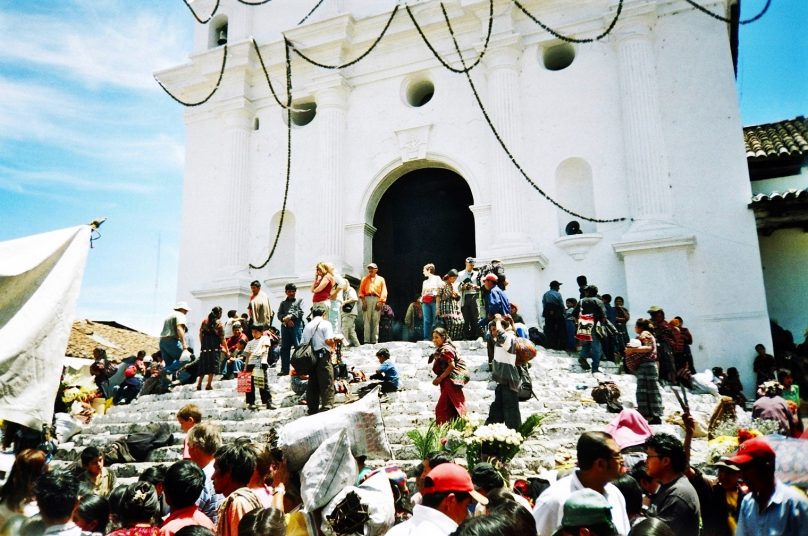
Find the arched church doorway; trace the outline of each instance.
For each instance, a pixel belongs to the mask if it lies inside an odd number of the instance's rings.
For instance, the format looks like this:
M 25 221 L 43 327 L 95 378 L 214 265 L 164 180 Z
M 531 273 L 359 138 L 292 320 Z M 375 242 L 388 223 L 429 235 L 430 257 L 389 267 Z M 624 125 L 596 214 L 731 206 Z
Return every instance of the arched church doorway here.
M 463 178 L 452 170 L 437 168 L 422 168 L 405 174 L 395 181 L 384 193 L 377 206 L 372 223 L 377 230 L 373 239 L 373 259 L 379 266 L 379 272 L 386 280 L 389 294 L 388 302 L 395 312 L 396 326 L 401 326 L 408 305 L 421 290 L 423 266 L 430 262 L 435 263 L 437 275 L 443 276 L 450 268 L 463 269 L 465 258 L 475 254 L 475 230 L 473 214 L 469 208 L 474 202 L 471 190 Z

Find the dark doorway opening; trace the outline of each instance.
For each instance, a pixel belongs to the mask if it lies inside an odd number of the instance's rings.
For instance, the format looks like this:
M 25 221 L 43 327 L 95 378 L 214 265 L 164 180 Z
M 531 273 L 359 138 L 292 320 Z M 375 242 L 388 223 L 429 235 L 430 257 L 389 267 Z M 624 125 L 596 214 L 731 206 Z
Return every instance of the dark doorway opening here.
M 373 239 L 373 261 L 379 265 L 379 272 L 386 280 L 389 294 L 388 301 L 395 314 L 395 339 L 400 338 L 400 330 L 408 305 L 421 290 L 423 265 L 435 263 L 437 275 L 443 276 L 449 269 L 463 269 L 465 258 L 475 254 L 474 217 L 469 207 L 474 202 L 470 188 L 463 178 L 452 171 L 438 168 L 424 168 L 407 173 L 395 181 L 383 195 L 376 209 L 372 225 L 377 229 Z

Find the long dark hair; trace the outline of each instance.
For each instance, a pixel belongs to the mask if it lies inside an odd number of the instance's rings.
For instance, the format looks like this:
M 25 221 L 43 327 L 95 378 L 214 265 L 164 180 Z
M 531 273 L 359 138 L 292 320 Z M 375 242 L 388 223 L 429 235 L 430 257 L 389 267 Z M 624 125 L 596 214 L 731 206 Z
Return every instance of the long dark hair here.
M 221 306 L 216 306 L 212 308 L 212 309 L 207 318 L 206 325 L 206 330 L 208 331 L 215 332 L 216 330 L 218 319 L 221 318 L 222 310 Z

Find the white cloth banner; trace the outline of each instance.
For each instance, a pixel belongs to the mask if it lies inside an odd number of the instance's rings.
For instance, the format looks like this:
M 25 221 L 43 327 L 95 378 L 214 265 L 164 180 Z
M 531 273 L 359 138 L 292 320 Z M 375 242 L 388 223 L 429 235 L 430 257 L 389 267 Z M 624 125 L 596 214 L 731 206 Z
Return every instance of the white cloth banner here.
M 0 418 L 38 429 L 44 424 L 51 424 L 55 397 L 58 388 L 76 303 L 81 286 L 89 244 L 91 227 L 85 225 L 76 227 L 0 242 Z

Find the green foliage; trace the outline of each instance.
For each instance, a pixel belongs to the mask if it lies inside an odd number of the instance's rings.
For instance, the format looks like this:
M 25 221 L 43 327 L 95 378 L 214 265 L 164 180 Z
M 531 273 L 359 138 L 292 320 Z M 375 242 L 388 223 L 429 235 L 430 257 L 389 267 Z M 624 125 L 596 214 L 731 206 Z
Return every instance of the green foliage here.
M 440 449 L 440 441 L 442 434 L 443 425 L 436 425 L 434 421 L 430 421 L 429 426 L 425 429 L 417 429 L 409 430 L 406 435 L 413 443 L 418 455 L 418 458 L 422 460 L 427 458 L 430 453 Z
M 548 416 L 536 413 L 531 415 L 523 422 L 521 426 L 518 430 L 521 435 L 526 439 L 532 436 L 535 432 L 541 425 L 543 421 Z

